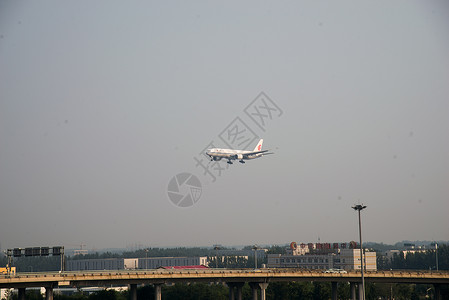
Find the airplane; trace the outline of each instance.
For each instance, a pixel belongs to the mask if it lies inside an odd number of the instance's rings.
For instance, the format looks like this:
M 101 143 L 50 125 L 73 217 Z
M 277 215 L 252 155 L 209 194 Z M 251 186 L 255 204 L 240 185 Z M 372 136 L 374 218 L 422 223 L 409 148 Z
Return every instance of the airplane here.
M 261 150 L 263 142 L 263 139 L 260 139 L 253 151 L 245 150 L 239 150 L 227 149 L 215 148 L 207 149 L 206 153 L 211 159 L 211 161 L 219 161 L 223 158 L 228 159 L 227 164 L 233 164 L 232 160 L 236 160 L 238 159 L 241 164 L 246 162 L 243 160 L 248 160 L 258 158 L 268 154 L 274 154 L 272 153 L 268 153 L 269 150 Z

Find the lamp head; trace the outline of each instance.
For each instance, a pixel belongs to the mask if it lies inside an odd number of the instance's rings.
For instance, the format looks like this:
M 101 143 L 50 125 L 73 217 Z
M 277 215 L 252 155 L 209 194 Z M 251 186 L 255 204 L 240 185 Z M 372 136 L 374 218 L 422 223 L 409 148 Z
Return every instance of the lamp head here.
M 355 210 L 360 211 L 366 208 L 367 206 L 362 205 L 358 204 L 359 205 L 354 205 L 352 208 Z

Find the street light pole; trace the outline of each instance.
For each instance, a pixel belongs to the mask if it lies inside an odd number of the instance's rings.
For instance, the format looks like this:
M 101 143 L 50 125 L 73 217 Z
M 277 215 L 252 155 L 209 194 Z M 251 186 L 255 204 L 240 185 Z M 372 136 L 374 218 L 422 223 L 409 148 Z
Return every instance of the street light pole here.
M 61 257 L 61 272 L 64 272 L 65 270 L 65 255 L 64 246 L 62 246 L 61 249 L 62 250 Z
M 145 269 L 148 269 L 148 256 L 149 248 L 146 248 L 145 251 L 146 256 L 145 265 Z
M 255 269 L 257 269 L 257 250 L 260 248 L 256 245 L 253 246 L 253 247 L 255 259 Z
M 361 210 L 365 209 L 367 207 L 359 204 L 352 207 L 353 209 L 358 211 L 359 229 L 360 247 L 361 267 L 362 288 L 362 300 L 365 300 L 365 293 L 364 274 L 363 253 L 362 239 L 361 226 Z
M 436 268 L 437 272 L 439 270 L 438 261 L 438 245 L 435 241 L 436 258 Z
M 218 268 L 218 250 L 221 248 L 217 245 L 215 245 L 214 248 L 215 251 L 216 249 L 216 268 Z

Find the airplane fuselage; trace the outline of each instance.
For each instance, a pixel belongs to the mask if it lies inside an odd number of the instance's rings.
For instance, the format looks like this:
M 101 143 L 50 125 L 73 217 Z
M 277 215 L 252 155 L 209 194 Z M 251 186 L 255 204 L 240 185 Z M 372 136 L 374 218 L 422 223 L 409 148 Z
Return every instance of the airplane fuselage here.
M 253 153 L 253 151 L 240 150 L 226 149 L 215 148 L 213 149 L 208 149 L 206 152 L 207 155 L 214 158 L 214 160 L 219 160 L 223 158 L 242 159 L 253 159 L 261 157 L 264 153 L 252 154 L 246 155 L 249 153 Z M 220 159 L 215 159 L 215 158 L 219 158 Z

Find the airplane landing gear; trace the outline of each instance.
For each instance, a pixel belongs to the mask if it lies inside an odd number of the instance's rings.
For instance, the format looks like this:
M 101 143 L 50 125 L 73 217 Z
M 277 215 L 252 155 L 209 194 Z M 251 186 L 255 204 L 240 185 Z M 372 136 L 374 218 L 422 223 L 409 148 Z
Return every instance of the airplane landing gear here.
M 242 160 L 238 161 L 243 164 L 246 162 Z
M 228 160 L 227 163 L 229 164 L 233 164 L 232 161 Z

